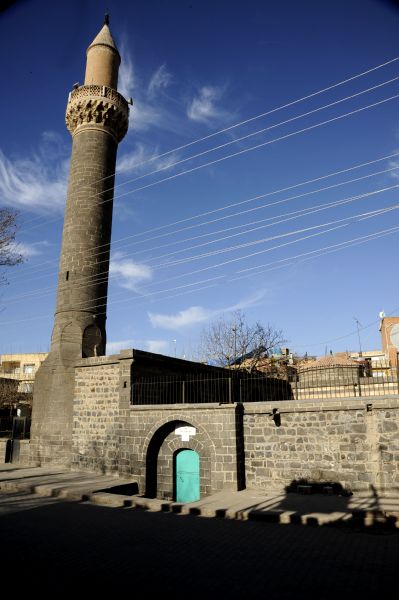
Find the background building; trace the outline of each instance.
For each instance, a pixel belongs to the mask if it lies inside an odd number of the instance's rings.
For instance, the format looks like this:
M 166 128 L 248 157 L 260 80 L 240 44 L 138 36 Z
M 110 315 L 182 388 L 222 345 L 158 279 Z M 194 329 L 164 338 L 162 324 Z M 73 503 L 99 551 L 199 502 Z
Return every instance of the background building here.
M 0 378 L 3 379 L 14 380 L 18 382 L 17 391 L 21 393 L 32 393 L 33 391 L 34 381 L 36 373 L 40 365 L 45 359 L 47 357 L 47 353 L 27 353 L 25 354 L 4 354 L 0 355 Z
M 380 329 L 382 341 L 382 349 L 392 366 L 397 367 L 398 365 L 399 337 L 399 317 L 387 317 L 382 315 L 380 326 Z

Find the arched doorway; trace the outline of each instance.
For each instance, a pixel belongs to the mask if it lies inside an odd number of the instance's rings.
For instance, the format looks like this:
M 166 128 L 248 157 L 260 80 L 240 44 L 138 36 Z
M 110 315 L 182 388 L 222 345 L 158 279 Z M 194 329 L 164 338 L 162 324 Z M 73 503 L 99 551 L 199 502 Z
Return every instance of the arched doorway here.
M 174 458 L 174 478 L 175 498 L 176 502 L 193 502 L 200 499 L 200 459 L 199 455 L 196 451 L 189 449 L 181 449 L 176 452 Z
M 145 454 L 145 496 L 150 497 L 176 501 L 176 460 L 178 469 L 192 473 L 191 478 L 196 477 L 198 482 L 196 486 L 195 499 L 206 496 L 212 493 L 211 480 L 211 462 L 212 442 L 204 431 L 187 420 L 177 419 L 162 424 L 153 432 L 148 444 Z M 189 440 L 183 440 L 181 428 L 185 429 L 190 428 Z M 184 455 L 177 460 L 177 456 L 183 451 L 193 451 L 192 455 Z M 182 462 L 188 457 L 189 464 L 187 470 Z M 187 497 L 186 492 L 182 497 L 179 490 L 179 498 Z M 188 502 L 194 500 L 178 500 Z M 190 498 L 194 496 L 191 492 Z

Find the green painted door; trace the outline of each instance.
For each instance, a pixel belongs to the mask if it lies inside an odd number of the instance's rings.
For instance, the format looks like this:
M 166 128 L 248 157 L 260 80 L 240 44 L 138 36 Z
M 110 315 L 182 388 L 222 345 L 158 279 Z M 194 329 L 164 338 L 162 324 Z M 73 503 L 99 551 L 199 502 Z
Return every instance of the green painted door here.
M 200 475 L 199 454 L 192 450 L 183 450 L 176 455 L 176 502 L 192 502 L 200 499 Z

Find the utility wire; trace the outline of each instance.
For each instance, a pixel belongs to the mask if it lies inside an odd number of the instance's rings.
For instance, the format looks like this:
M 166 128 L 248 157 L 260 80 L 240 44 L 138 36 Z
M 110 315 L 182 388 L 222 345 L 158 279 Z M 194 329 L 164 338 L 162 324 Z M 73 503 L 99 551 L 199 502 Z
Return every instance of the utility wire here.
M 367 214 L 369 218 L 370 212 L 343 218 L 297 230 L 251 241 L 233 246 L 223 248 L 190 257 L 155 265 L 154 269 L 164 268 L 168 268 L 190 262 L 193 260 L 200 260 L 221 254 L 236 251 L 245 248 L 262 244 L 276 239 L 280 239 L 286 237 L 332 225 L 333 224 L 349 221 L 355 221 L 361 217 L 365 218 Z M 373 211 L 374 215 L 372 216 L 378 216 L 392 210 L 397 210 L 399 205 L 396 205 L 387 209 L 381 209 L 377 211 Z
M 265 204 L 248 209 L 233 213 L 214 219 L 206 221 L 154 236 L 141 240 L 127 244 L 123 244 L 117 248 L 113 251 L 121 251 L 119 249 L 140 244 L 157 239 L 174 236 L 178 233 L 216 223 L 231 218 L 239 216 L 288 202 L 297 199 L 312 195 L 346 185 L 352 183 L 361 181 L 375 176 L 392 172 L 399 169 L 399 165 L 393 167 L 359 177 L 320 188 L 311 191 L 296 195 L 287 197 L 277 201 Z M 165 247 L 181 243 L 181 240 L 169 242 L 165 245 L 139 251 L 139 253 L 148 252 Z M 189 241 L 202 237 L 206 237 L 214 234 L 216 232 L 211 232 L 188 238 L 183 241 Z M 265 194 L 256 196 L 254 199 L 258 200 L 264 197 L 271 195 L 271 192 Z M 95 256 L 99 256 L 103 253 L 109 252 L 105 250 L 102 252 L 95 252 Z M 134 238 L 137 234 L 130 236 L 126 236 L 123 240 Z M 233 229 L 245 225 L 240 225 L 229 229 Z M 116 241 L 112 244 L 115 245 Z
M 398 188 L 399 184 L 348 197 L 326 204 L 321 204 L 283 214 L 251 222 L 255 224 L 267 221 L 276 221 L 274 222 L 261 225 L 250 230 L 246 229 L 240 232 L 201 244 L 170 253 L 163 254 L 151 260 L 158 260 L 163 259 L 175 254 L 188 251 L 195 248 L 215 243 L 238 236 L 247 234 L 262 228 L 269 227 L 295 219 L 311 215 L 324 210 L 351 203 L 357 200 L 362 199 L 392 190 Z M 93 275 L 86 275 L 78 276 L 72 283 L 72 287 L 77 287 L 85 286 L 88 281 L 93 280 L 95 284 L 100 282 L 100 277 L 103 276 L 103 281 L 107 279 L 108 269 Z M 56 289 L 52 287 L 45 288 L 41 287 L 21 295 L 8 298 L 7 301 L 10 302 L 18 298 L 24 298 L 32 296 L 39 292 Z M 186 262 L 203 257 L 200 255 L 183 259 L 178 262 Z M 108 263 L 108 258 L 104 260 L 89 264 L 86 266 L 97 266 L 102 263 Z M 248 226 L 248 223 L 237 227 L 243 228 Z M 215 252 L 218 253 L 229 250 L 223 249 Z M 167 263 L 166 267 L 173 266 L 173 263 Z M 69 290 L 72 282 L 68 282 Z M 380 209 L 380 211 L 385 211 L 389 209 Z M 123 258 L 129 258 L 129 254 Z M 241 244 L 238 248 L 242 247 Z M 352 217 L 346 217 L 347 219 Z
M 393 228 L 385 230 L 364 236 L 345 241 L 340 244 L 326 247 L 328 248 L 332 248 L 336 246 L 342 246 L 345 244 L 349 244 L 354 241 L 363 239 L 365 243 L 369 241 L 372 241 L 378 237 L 382 237 L 399 231 L 399 226 Z M 48 314 L 36 317 L 31 317 L 31 318 L 13 321 L 8 321 L 0 322 L 0 325 L 36 320 L 37 319 L 48 318 Z M 139 300 L 142 297 L 133 296 L 117 301 L 116 303 Z M 161 290 L 155 293 L 163 293 L 166 291 L 171 291 L 177 289 L 181 289 L 181 285 L 167 290 Z M 217 283 L 209 285 L 202 288 L 198 288 L 191 291 L 194 292 L 198 291 L 201 289 L 205 289 L 209 287 L 213 287 Z M 221 276 L 204 281 L 210 281 L 213 279 L 225 279 L 225 276 Z M 318 252 L 318 250 L 316 250 L 297 256 L 302 256 L 313 253 Z M 199 284 L 203 282 L 193 282 L 192 286 Z M 281 258 L 280 260 L 274 261 L 275 264 L 281 262 Z M 88 310 L 93 307 L 88 306 L 85 310 Z M 183 292 L 183 294 L 177 294 L 182 295 L 190 292 Z M 163 300 L 168 298 L 162 298 L 158 300 Z M 108 304 L 104 303 L 105 304 L 99 306 L 105 306 Z M 230 281 L 234 281 L 236 279 L 230 279 Z M 110 302 L 109 304 L 114 304 L 114 302 Z M 104 312 L 99 314 L 105 314 Z M 98 307 L 96 304 L 96 308 Z
M 229 146 L 274 129 L 319 112 L 338 105 L 375 90 L 398 80 L 399 76 L 373 86 L 361 91 L 298 115 L 263 128 L 245 135 L 226 142 L 222 144 L 205 150 L 190 156 L 162 166 L 154 170 L 123 182 L 100 192 L 95 193 L 90 197 L 94 198 L 113 191 L 115 189 L 164 171 L 172 168 L 189 161 L 203 156 L 211 152 L 215 152 Z M 116 198 L 121 197 L 116 195 Z
M 321 204 L 291 212 L 253 221 L 213 232 L 190 238 L 177 242 L 166 244 L 163 247 L 184 243 L 192 240 L 233 230 L 240 229 L 244 230 L 225 236 L 221 237 L 188 247 L 179 249 L 157 257 L 152 257 L 146 260 L 146 264 L 151 264 L 152 261 L 171 256 L 216 243 L 239 236 L 248 234 L 263 228 L 271 227 L 294 219 L 314 214 L 318 212 L 339 206 L 345 205 L 354 201 L 361 199 L 399 187 L 399 185 L 395 185 L 389 187 L 362 194 L 325 204 Z M 260 225 L 258 224 L 273 220 L 275 222 Z M 249 229 L 249 225 L 258 225 Z
M 115 196 L 99 202 L 98 205 L 110 202 L 134 193 L 154 186 L 198 170 L 224 161 L 229 159 L 277 142 L 300 134 L 314 129 L 369 109 L 397 98 L 399 94 L 366 106 L 335 117 L 322 122 L 285 135 L 242 150 L 231 154 L 180 172 L 170 176 L 140 187 Z M 101 195 L 114 190 L 114 187 L 99 193 Z M 36 228 L 45 224 L 47 224 L 43 223 L 34 227 Z M 58 220 L 58 218 L 50 221 L 51 222 Z M 185 159 L 180 162 L 184 162 L 189 159 Z M 90 185 L 93 185 L 97 182 L 94 182 Z
M 368 218 L 372 218 L 393 210 L 397 210 L 399 205 L 393 205 L 393 206 L 346 217 L 341 219 L 330 221 L 309 227 L 287 232 L 277 235 L 218 250 L 204 255 L 199 255 L 186 259 L 181 260 L 178 264 L 189 262 L 189 260 L 198 260 L 219 254 L 233 251 L 274 240 L 326 227 L 340 223 L 345 223 L 341 226 L 346 226 L 354 222 Z M 63 288 L 73 291 L 78 288 L 96 286 L 108 281 L 108 270 L 103 271 L 105 272 L 80 278 L 75 282 L 70 282 L 66 288 L 65 284 L 60 286 L 60 291 L 62 294 Z M 39 288 L 31 292 L 28 292 L 19 296 L 15 296 L 8 299 L 9 302 L 34 297 L 38 298 L 50 295 L 45 292 L 53 288 Z M 158 265 L 156 268 L 166 268 L 175 265 L 167 263 Z M 282 245 L 284 246 L 307 239 L 307 236 Z M 325 230 L 327 232 L 321 232 L 316 235 L 320 235 L 336 229 L 336 227 Z M 261 251 L 266 252 L 281 247 L 281 245 Z M 232 261 L 239 260 L 247 257 L 241 257 Z M 159 286 L 159 281 L 154 284 Z M 110 280 L 113 277 L 111 272 Z M 81 279 L 85 279 L 82 283 Z
M 340 174 L 345 173 L 398 156 L 398 152 L 367 162 L 358 164 L 348 168 L 330 173 L 313 179 L 303 181 L 288 187 L 282 188 L 246 199 L 229 205 L 208 211 L 155 228 L 152 228 L 143 232 L 130 235 L 113 241 L 113 247 L 117 243 L 132 239 L 150 233 L 155 232 L 205 216 L 226 210 L 230 208 L 251 202 L 286 191 L 323 180 Z M 387 173 L 399 169 L 399 166 L 395 166 L 388 169 L 378 171 L 367 175 L 313 190 L 299 195 L 293 196 L 271 203 L 255 207 L 255 208 L 235 213 L 216 219 L 184 227 L 174 231 L 150 237 L 144 240 L 139 240 L 129 245 L 134 245 L 160 238 L 173 236 L 180 232 L 206 225 L 237 216 L 279 204 L 287 202 L 291 200 L 303 197 L 366 179 L 377 175 Z M 92 252 L 97 256 L 109 251 L 98 252 L 94 253 L 94 251 L 100 248 L 108 248 L 111 243 L 107 243 L 94 247 L 88 254 L 89 257 Z M 49 261 L 47 260 L 30 268 L 36 273 L 44 270 L 36 268 L 43 265 L 47 265 L 51 262 L 58 265 L 58 261 Z M 26 281 L 25 274 L 17 274 L 14 276 L 10 276 L 8 281 L 12 281 L 22 276 Z M 50 270 L 54 267 L 45 267 L 44 271 Z M 127 247 L 124 243 L 121 247 Z M 116 249 L 120 251 L 120 247 Z
M 399 60 L 398 56 L 373 67 L 344 79 L 336 83 L 284 104 L 249 118 L 217 131 L 162 153 L 145 160 L 139 163 L 135 164 L 133 168 L 138 168 L 150 162 L 157 160 L 166 156 L 207 140 L 216 136 L 222 134 L 249 123 L 302 102 L 310 99 L 369 74 L 396 62 Z M 97 180 L 93 183 L 98 183 L 115 176 L 117 171 L 105 177 Z
M 399 226 L 395 226 L 372 234 L 369 234 L 351 239 L 351 240 L 338 243 L 314 250 L 302 253 L 289 257 L 254 267 L 250 267 L 239 270 L 236 274 L 252 272 L 246 275 L 242 275 L 230 280 L 235 281 L 249 277 L 256 276 L 269 270 L 269 269 L 262 270 L 265 267 L 289 261 L 294 261 L 289 265 L 295 264 L 299 258 L 308 257 L 309 260 L 313 258 L 339 250 L 344 249 L 349 245 L 356 245 L 381 237 L 395 233 L 399 230 Z
M 239 156 L 258 149 L 315 129 L 370 109 L 381 105 L 398 98 L 399 94 L 397 94 L 376 102 L 326 120 L 290 133 L 236 152 L 203 164 L 197 166 L 145 185 L 116 196 L 112 199 L 115 200 L 157 185 L 195 171 L 224 161 L 234 157 Z M 97 203 L 101 205 L 111 201 L 111 198 Z

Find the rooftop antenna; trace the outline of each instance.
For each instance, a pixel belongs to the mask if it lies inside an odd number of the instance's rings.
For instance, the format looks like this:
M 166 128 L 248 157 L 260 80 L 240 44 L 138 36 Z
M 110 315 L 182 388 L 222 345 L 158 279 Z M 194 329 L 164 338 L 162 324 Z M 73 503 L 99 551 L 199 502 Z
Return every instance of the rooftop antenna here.
M 355 317 L 353 317 L 355 321 L 357 326 L 357 330 L 359 345 L 359 357 L 363 356 L 362 355 L 362 349 L 361 345 L 360 332 L 361 324 L 357 318 Z

